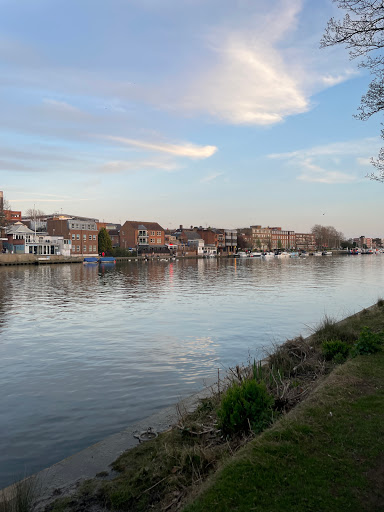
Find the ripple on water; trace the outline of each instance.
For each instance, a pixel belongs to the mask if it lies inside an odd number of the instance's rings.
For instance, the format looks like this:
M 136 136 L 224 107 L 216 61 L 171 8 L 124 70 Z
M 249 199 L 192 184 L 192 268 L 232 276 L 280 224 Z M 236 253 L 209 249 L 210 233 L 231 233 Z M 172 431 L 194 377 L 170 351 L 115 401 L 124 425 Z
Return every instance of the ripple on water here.
M 211 379 L 228 367 L 253 357 L 261 357 L 264 349 L 291 336 L 306 332 L 326 314 L 340 318 L 375 302 L 382 293 L 378 276 L 383 270 L 384 257 L 351 258 L 343 257 L 298 259 L 192 260 L 172 262 L 122 263 L 111 269 L 73 265 L 34 267 L 0 267 L 0 433 L 0 486 L 8 485 L 15 476 L 39 470 L 137 421 L 199 389 L 207 379 Z

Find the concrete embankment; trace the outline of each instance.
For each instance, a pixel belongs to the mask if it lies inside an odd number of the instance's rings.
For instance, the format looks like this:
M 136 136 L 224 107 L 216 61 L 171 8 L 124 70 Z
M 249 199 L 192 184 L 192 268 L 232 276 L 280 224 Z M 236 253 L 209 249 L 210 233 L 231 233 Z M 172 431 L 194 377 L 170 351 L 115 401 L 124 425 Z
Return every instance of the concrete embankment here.
M 76 263 L 82 263 L 84 258 L 82 257 L 69 257 L 54 255 L 46 256 L 42 255 L 22 254 L 0 254 L 0 266 L 21 265 L 28 265 L 33 264 L 37 265 L 44 264 L 53 264 Z
M 45 506 L 57 496 L 69 495 L 76 490 L 79 483 L 91 478 L 102 472 L 111 473 L 110 465 L 124 452 L 136 446 L 139 442 L 134 434 L 145 432 L 149 428 L 158 433 L 165 431 L 179 421 L 180 412 L 184 414 L 194 411 L 201 399 L 208 397 L 212 394 L 212 388 L 208 386 L 199 392 L 182 400 L 177 404 L 162 410 L 139 422 L 129 425 L 126 429 L 111 436 L 51 466 L 28 478 L 35 478 L 39 489 L 39 498 L 36 510 L 44 510 Z M 6 499 L 11 497 L 14 492 L 14 484 L 2 490 Z

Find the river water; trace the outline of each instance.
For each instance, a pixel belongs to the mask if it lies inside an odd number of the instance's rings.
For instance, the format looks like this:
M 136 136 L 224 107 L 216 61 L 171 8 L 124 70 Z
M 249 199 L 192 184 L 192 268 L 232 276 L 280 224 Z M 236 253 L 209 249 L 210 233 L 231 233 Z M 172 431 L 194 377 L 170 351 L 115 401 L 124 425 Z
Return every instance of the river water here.
M 367 255 L 272 259 L 236 259 L 183 260 L 172 262 L 122 262 L 113 267 L 75 264 L 43 266 L 0 267 L 0 488 L 23 476 L 44 468 L 165 407 L 194 392 L 227 368 L 255 357 L 262 357 L 265 349 L 292 336 L 306 334 L 327 314 L 339 319 L 372 304 L 383 294 L 384 255 Z

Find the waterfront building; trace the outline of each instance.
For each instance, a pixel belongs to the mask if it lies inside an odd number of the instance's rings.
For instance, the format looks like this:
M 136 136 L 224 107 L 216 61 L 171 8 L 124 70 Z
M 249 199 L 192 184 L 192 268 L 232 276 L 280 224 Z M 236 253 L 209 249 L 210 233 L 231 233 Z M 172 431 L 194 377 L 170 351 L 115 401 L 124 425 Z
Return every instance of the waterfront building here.
M 71 239 L 66 239 L 62 236 L 51 236 L 46 233 L 38 232 L 38 234 L 20 222 L 17 222 L 6 229 L 6 241 L 2 243 L 4 248 L 8 253 L 17 254 L 52 255 L 70 256 L 71 252 Z
M 169 249 L 178 255 L 184 256 L 188 255 L 189 256 L 196 255 L 203 256 L 205 243 L 198 232 L 192 229 L 184 229 L 182 225 L 180 228 L 172 233 L 167 235 Z
M 70 254 L 73 256 L 98 256 L 98 238 L 97 219 L 64 215 L 57 215 L 47 219 L 47 231 L 50 236 L 63 236 L 64 239 L 71 240 L 71 250 Z
M 295 234 L 296 238 L 296 247 L 298 250 L 313 251 L 315 250 L 316 246 L 315 236 L 311 233 L 297 233 Z
M 131 249 L 146 252 L 161 252 L 161 250 L 167 250 L 165 246 L 165 230 L 156 222 L 132 221 L 127 221 L 121 226 L 120 233 L 120 247 L 124 249 Z
M 257 250 L 268 251 L 279 249 L 291 249 L 296 246 L 295 231 L 284 230 L 280 227 L 263 227 L 260 225 L 253 225 L 251 228 L 251 232 L 252 248 Z
M 225 236 L 225 252 L 230 254 L 236 252 L 238 243 L 237 238 L 238 238 L 236 229 L 226 229 L 224 230 Z

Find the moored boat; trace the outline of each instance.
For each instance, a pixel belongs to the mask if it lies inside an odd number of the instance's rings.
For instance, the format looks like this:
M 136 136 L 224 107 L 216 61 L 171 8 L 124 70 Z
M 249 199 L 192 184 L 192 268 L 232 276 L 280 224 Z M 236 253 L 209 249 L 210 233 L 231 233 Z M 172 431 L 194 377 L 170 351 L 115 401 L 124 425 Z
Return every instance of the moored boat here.
M 86 264 L 94 264 L 98 263 L 98 257 L 84 257 L 83 263 Z
M 102 256 L 104 257 L 100 257 L 99 262 L 102 263 L 107 263 L 112 264 L 116 263 L 116 261 L 114 257 L 110 257 Z

